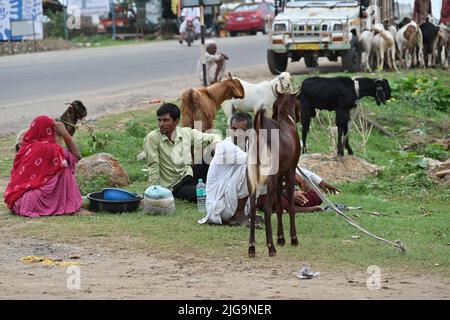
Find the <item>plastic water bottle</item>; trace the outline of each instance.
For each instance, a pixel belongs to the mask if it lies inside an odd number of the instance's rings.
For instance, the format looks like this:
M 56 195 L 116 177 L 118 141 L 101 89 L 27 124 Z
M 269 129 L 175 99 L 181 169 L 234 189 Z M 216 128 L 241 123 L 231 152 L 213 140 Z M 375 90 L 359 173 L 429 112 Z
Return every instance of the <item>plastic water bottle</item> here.
M 203 182 L 201 178 L 200 180 L 199 178 L 198 183 L 196 186 L 196 191 L 198 210 L 200 212 L 206 212 L 206 186 Z

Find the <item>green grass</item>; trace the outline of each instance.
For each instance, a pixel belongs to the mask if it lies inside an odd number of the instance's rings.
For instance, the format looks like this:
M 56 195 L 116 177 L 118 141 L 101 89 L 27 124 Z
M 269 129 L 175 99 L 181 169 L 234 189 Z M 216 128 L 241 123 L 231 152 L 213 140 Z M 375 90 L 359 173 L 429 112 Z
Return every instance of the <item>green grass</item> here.
M 362 234 L 331 212 L 297 215 L 296 223 L 301 245 L 296 248 L 287 245 L 283 248 L 278 248 L 278 256 L 287 259 L 299 259 L 332 266 L 366 267 L 373 264 L 388 268 L 418 272 L 425 267 L 432 273 L 450 276 L 450 213 L 449 206 L 450 194 L 449 185 L 440 185 L 427 179 L 420 162 L 425 153 L 442 155 L 440 150 L 427 150 L 424 145 L 413 152 L 403 152 L 401 147 L 412 142 L 426 143 L 435 138 L 443 138 L 448 132 L 448 112 L 428 108 L 424 105 L 411 103 L 410 96 L 396 89 L 393 93 L 394 99 L 385 106 L 378 106 L 369 98 L 362 101 L 366 115 L 384 125 L 396 134 L 396 139 L 386 137 L 373 129 L 367 147 L 363 149 L 359 135 L 353 130 L 349 140 L 356 154 L 372 163 L 384 166 L 385 170 L 379 177 L 357 182 L 337 185 L 344 191 L 340 194 L 332 197 L 332 201 L 350 206 L 361 206 L 362 210 L 349 211 L 349 215 L 365 228 L 382 237 L 391 240 L 399 239 L 407 245 L 407 253 L 403 254 Z M 126 238 L 132 239 L 131 249 L 178 254 L 187 253 L 208 258 L 229 257 L 246 257 L 248 233 L 248 228 L 235 228 L 220 226 L 198 225 L 197 220 L 202 217 L 193 204 L 177 201 L 177 213 L 171 216 L 149 216 L 144 214 L 142 208 L 131 214 L 112 214 L 100 213 L 94 216 L 54 217 L 30 220 L 10 215 L 4 206 L 0 206 L 0 228 L 13 225 L 19 226 L 13 231 L 19 236 L 26 236 L 73 243 L 86 241 L 90 242 L 119 243 Z M 155 108 L 143 110 L 135 110 L 101 118 L 96 122 L 96 145 L 86 129 L 77 131 L 76 142 L 84 153 L 108 152 L 116 156 L 129 175 L 132 183 L 127 189 L 141 193 L 147 186 L 145 163 L 135 160 L 137 154 L 141 152 L 143 139 L 148 132 L 157 126 Z M 13 156 L 13 137 L 0 139 L 0 177 L 4 180 L 8 178 Z M 323 128 L 316 124 L 313 129 L 318 139 L 308 138 L 310 152 L 331 152 L 329 140 Z M 408 74 L 430 75 L 440 79 L 448 89 L 450 81 L 449 74 L 439 70 L 415 71 Z M 266 257 L 265 231 L 257 230 L 257 253 Z M 392 83 L 402 83 L 405 74 L 383 73 Z M 223 131 L 227 126 L 221 110 L 216 118 L 216 127 Z M 100 188 L 99 181 L 92 181 L 91 188 Z M 419 137 L 416 130 L 421 130 L 427 134 Z M 374 211 L 384 214 L 380 216 L 370 215 Z M 288 217 L 284 216 L 284 225 L 288 227 Z M 357 241 L 351 238 L 356 235 L 361 236 Z M 328 122 L 324 113 L 320 116 Z M 275 215 L 272 220 L 275 228 Z

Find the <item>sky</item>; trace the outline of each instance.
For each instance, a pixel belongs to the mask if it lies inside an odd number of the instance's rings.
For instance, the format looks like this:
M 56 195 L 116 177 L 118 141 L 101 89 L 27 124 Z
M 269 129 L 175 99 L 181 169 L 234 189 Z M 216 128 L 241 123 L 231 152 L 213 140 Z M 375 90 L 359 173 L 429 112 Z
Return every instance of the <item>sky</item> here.
M 432 15 L 439 20 L 440 16 L 441 7 L 442 3 L 442 0 L 431 0 L 432 6 Z M 411 4 L 411 8 L 412 6 L 413 8 L 414 0 L 396 0 L 400 3 L 407 3 Z

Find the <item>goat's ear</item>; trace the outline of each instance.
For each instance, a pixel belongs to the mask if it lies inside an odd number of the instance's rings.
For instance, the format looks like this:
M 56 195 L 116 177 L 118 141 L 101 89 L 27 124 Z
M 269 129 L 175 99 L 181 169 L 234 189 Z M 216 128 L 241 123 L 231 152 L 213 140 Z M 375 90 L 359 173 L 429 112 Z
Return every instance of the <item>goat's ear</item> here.
M 273 104 L 272 109 L 272 119 L 278 121 L 278 105 L 276 100 Z
M 376 89 L 375 97 L 377 105 L 380 105 L 381 103 L 386 104 L 385 102 L 386 100 L 385 93 L 382 85 L 377 84 Z
M 301 106 L 299 102 L 297 102 L 296 105 L 295 109 L 296 123 L 299 123 L 301 119 L 300 110 Z
M 275 92 L 276 92 L 278 97 L 282 96 L 283 93 L 279 90 L 278 85 L 277 83 L 275 86 Z

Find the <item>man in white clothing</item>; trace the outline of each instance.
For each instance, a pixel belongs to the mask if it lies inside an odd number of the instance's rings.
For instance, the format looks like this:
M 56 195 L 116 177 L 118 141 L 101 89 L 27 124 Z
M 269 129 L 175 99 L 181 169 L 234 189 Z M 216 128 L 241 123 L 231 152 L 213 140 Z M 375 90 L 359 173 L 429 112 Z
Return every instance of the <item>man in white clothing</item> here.
M 206 50 L 205 54 L 206 68 L 206 85 L 208 86 L 216 82 L 221 81 L 225 74 L 226 70 L 226 65 L 225 61 L 229 59 L 225 54 L 221 53 L 217 53 L 217 43 L 213 40 L 210 39 L 205 42 Z M 203 86 L 203 75 L 202 62 L 200 58 L 197 64 L 197 70 L 201 84 Z
M 181 14 L 182 22 L 179 28 L 180 37 L 179 41 L 181 45 L 182 44 L 185 37 L 187 22 L 187 18 L 189 17 L 193 19 L 194 31 L 196 35 L 199 35 L 201 31 L 201 27 L 199 19 L 200 17 L 200 11 L 199 7 L 187 7 L 182 9 Z
M 247 188 L 246 169 L 247 158 L 245 132 L 252 128 L 252 120 L 249 114 L 245 113 L 235 113 L 230 120 L 231 135 L 216 145 L 214 158 L 212 160 L 209 167 L 206 186 L 206 201 L 207 215 L 198 223 L 203 223 L 208 222 L 218 224 L 227 223 L 231 225 L 240 225 L 245 223 L 248 206 L 246 206 L 249 193 Z

